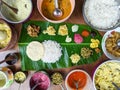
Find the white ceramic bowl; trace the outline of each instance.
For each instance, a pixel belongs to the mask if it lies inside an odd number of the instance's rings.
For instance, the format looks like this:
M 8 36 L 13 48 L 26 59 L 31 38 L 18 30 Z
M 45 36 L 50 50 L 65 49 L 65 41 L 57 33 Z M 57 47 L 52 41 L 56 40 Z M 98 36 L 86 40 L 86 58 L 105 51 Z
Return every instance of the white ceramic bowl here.
M 69 76 L 73 73 L 76 72 L 80 72 L 84 73 L 87 77 L 87 81 L 86 84 L 82 90 L 94 90 L 93 85 L 91 78 L 87 72 L 83 70 L 75 69 L 77 70 L 74 70 L 70 71 L 66 77 L 65 81 L 65 85 L 67 89 L 68 90 L 74 90 L 69 86 L 67 81 Z M 71 82 L 72 82 L 72 81 L 71 80 Z
M 116 60 L 108 60 L 110 61 L 106 61 L 99 65 L 96 69 L 93 76 L 93 83 L 95 90 L 99 90 L 101 89 L 97 89 L 95 84 L 95 80 L 96 74 L 99 69 L 99 67 L 100 69 L 102 65 L 106 65 L 107 67 L 107 64 L 110 71 L 111 70 L 115 68 L 116 68 L 114 64 L 113 67 L 109 67 L 110 66 L 112 65 L 108 64 L 110 62 L 115 63 L 113 62 L 118 63 L 119 63 L 118 65 L 120 66 L 120 62 L 120 61 Z M 106 76 L 104 77 L 109 78 L 106 74 L 107 73 L 106 69 L 108 70 L 109 69 L 105 68 L 103 68 L 101 72 L 102 72 L 101 75 Z M 114 77 L 118 80 L 118 82 L 120 77 L 120 74 L 119 76 L 120 72 L 119 74 L 115 75 L 117 76 Z M 113 81 L 113 80 L 111 81 L 111 85 L 109 86 L 112 86 L 112 81 L 115 83 L 118 83 Z M 105 90 L 114 90 L 112 89 L 108 89 L 108 88 Z M 110 72 L 108 75 L 110 75 L 112 73 Z M 104 85 L 108 83 L 103 83 Z M 104 90 L 106 89 L 102 89 L 100 90 Z M 117 78 L 116 77 L 119 77 L 119 78 Z M 113 79 L 114 78 L 110 78 L 112 79 Z M 107 79 L 102 79 L 105 80 Z M 119 69 L 120 69 L 119 67 L 118 69 Z M 118 72 L 120 71 L 118 70 Z M 116 70 L 115 72 L 117 72 Z M 97 78 L 99 78 L 98 76 Z M 101 80 L 100 78 L 99 80 Z M 100 84 L 102 85 L 102 83 Z M 102 87 L 104 86 L 100 86 Z M 102 78 L 103 78 L 103 77 L 102 76 Z M 113 85 L 113 87 L 114 87 L 114 86 Z
M 60 23 L 66 21 L 71 15 L 72 14 L 75 7 L 75 0 L 70 0 L 71 4 L 71 8 L 72 7 L 69 15 L 64 18 L 60 20 L 54 20 L 50 19 L 43 15 L 42 10 L 42 4 L 43 0 L 37 0 L 37 7 L 39 12 L 45 20 L 46 20 L 53 23 Z
M 120 60 L 120 57 L 116 57 L 111 54 L 107 51 L 105 46 L 105 42 L 109 35 L 111 35 L 111 32 L 116 31 L 116 32 L 120 32 L 120 27 L 117 28 L 113 30 L 107 31 L 104 35 L 102 39 L 102 49 L 104 53 L 107 57 L 111 59 L 113 59 L 117 60 L 115 59 Z
M 10 8 L 9 8 L 3 4 L 2 5 L 0 1 L 0 14 L 4 20 L 5 20 L 10 23 L 16 23 L 14 24 L 23 22 L 29 18 L 32 12 L 32 8 L 33 8 L 32 4 L 32 0 L 17 0 L 19 1 L 15 0 L 17 1 L 13 0 L 9 0 L 7 3 L 11 5 L 14 5 L 12 6 L 18 9 L 18 11 L 16 15 Z

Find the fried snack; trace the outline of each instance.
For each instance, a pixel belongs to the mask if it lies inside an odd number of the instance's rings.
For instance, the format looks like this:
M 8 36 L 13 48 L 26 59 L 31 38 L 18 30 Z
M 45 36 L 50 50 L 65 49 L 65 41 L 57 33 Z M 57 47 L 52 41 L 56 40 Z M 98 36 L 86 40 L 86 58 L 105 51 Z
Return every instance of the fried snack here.
M 29 25 L 27 28 L 28 34 L 29 35 L 32 37 L 38 37 L 39 32 L 40 30 L 40 26 L 33 25 Z
M 75 54 L 77 53 L 73 54 L 70 56 L 70 58 L 73 64 L 75 64 L 79 62 L 81 57 L 80 58 L 79 54 Z
M 56 32 L 56 31 L 53 26 L 49 26 L 48 28 L 47 26 L 47 30 L 44 30 L 43 33 L 44 34 L 52 35 L 57 35 L 55 34 Z
M 68 29 L 66 25 L 62 25 L 59 27 L 58 34 L 59 35 L 64 36 L 68 35 Z
M 117 42 L 120 38 L 120 32 L 112 32 L 110 36 L 106 39 L 105 44 L 106 50 L 111 54 L 116 57 L 120 57 L 120 47 L 118 45 L 117 47 Z

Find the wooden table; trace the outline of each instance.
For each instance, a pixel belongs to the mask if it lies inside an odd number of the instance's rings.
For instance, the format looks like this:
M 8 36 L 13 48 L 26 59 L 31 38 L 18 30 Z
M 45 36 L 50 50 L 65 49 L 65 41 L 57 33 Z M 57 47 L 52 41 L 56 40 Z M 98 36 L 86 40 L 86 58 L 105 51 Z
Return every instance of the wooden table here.
M 104 61 L 108 60 L 108 59 L 105 55 L 101 55 L 103 56 L 98 60 L 95 62 L 91 64 L 82 65 L 76 66 L 69 68 L 58 69 L 52 70 L 50 70 L 46 71 L 50 74 L 53 72 L 58 71 L 62 72 L 64 77 L 65 78 L 69 71 L 73 70 L 74 69 L 81 69 L 86 71 L 91 77 L 91 79 L 96 66 Z M 84 0 L 75 0 L 76 4 L 74 11 L 70 18 L 65 22 L 68 22 L 78 24 L 85 24 L 82 14 L 82 8 Z M 33 2 L 33 11 L 30 17 L 27 21 L 30 20 L 44 20 L 40 14 L 39 13 L 37 9 L 37 5 L 36 4 L 37 0 L 32 0 Z M 22 85 L 21 88 L 21 90 L 29 90 L 29 80 L 32 74 L 29 74 L 33 72 L 30 71 L 27 79 Z M 22 24 L 15 24 L 17 25 L 12 24 L 12 26 L 17 30 L 18 38 L 21 30 L 21 28 L 20 28 Z M 19 83 L 18 85 L 15 81 L 10 88 L 4 90 L 17 90 L 19 85 Z M 14 71 L 18 70 L 19 68 L 20 70 L 20 61 L 16 64 L 14 65 L 16 66 L 11 66 L 10 68 Z M 48 89 L 51 90 L 61 90 L 59 86 L 57 85 L 50 85 L 52 86 Z M 103 35 L 105 33 L 103 32 L 99 32 Z M 64 81 L 63 84 L 64 86 Z

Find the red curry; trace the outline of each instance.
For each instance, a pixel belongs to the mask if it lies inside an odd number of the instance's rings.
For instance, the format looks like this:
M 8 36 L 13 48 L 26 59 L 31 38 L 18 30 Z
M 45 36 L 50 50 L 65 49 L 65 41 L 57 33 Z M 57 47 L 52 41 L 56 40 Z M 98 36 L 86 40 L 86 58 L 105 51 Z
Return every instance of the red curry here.
M 79 80 L 79 84 L 78 85 L 79 89 L 77 90 L 82 90 L 86 84 L 87 81 L 87 77 L 85 73 L 83 72 L 78 71 L 71 73 L 68 78 L 67 82 L 70 87 L 74 90 L 76 89 L 75 84 L 74 86 L 74 82 L 78 82 Z

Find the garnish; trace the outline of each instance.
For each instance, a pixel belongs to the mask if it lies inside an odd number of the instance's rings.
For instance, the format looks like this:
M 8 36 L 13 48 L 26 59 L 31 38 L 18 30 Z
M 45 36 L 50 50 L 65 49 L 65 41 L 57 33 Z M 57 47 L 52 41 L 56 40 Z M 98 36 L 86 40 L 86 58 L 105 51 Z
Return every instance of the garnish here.
M 68 35 L 68 29 L 66 25 L 62 25 L 59 27 L 58 34 L 59 35 L 64 36 Z
M 40 26 L 32 25 L 28 25 L 27 30 L 28 35 L 32 37 L 38 37 L 39 32 L 40 28 Z
M 70 57 L 71 60 L 73 64 L 75 64 L 79 62 L 80 60 L 80 55 L 79 55 L 75 53 L 76 54 L 72 54 Z
M 81 48 L 81 56 L 84 58 L 89 58 L 93 53 L 94 52 L 90 49 L 86 47 L 82 47 L 84 48 Z
M 83 37 L 88 37 L 90 35 L 89 31 L 85 30 L 83 30 L 81 34 Z
M 79 34 L 75 34 L 74 37 L 74 42 L 78 44 L 79 44 L 83 42 L 83 39 L 81 35 Z
M 72 28 L 72 32 L 77 32 L 79 27 L 78 25 L 73 25 Z
M 56 32 L 56 31 L 53 26 L 49 26 L 48 28 L 47 26 L 47 30 L 44 30 L 43 33 L 44 34 L 52 35 L 57 35 L 55 34 Z

